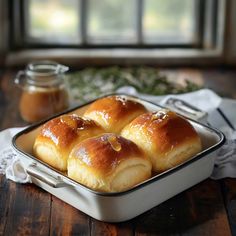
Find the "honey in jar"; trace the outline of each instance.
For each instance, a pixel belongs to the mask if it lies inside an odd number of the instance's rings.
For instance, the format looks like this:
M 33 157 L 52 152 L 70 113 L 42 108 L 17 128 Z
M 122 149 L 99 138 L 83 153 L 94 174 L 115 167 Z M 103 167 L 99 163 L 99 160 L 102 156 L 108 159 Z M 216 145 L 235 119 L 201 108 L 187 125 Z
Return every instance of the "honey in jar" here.
M 68 67 L 58 64 L 54 62 L 44 61 L 40 61 L 38 62 L 30 63 L 26 68 L 26 70 L 18 72 L 15 81 L 22 89 L 22 93 L 19 104 L 19 110 L 22 118 L 26 121 L 31 123 L 36 122 L 49 117 L 57 113 L 61 112 L 69 107 L 69 98 L 67 88 L 64 77 L 65 73 L 68 69 Z

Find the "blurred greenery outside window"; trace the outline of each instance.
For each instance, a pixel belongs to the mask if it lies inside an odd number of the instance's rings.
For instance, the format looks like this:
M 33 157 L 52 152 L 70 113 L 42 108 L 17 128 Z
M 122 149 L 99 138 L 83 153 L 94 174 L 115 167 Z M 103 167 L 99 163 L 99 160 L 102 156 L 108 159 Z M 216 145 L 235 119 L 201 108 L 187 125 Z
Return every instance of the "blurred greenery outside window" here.
M 170 45 L 195 46 L 200 44 L 200 37 L 198 28 L 200 11 L 199 4 L 200 0 L 39 0 L 28 0 L 24 2 L 24 38 L 27 44 L 42 44 L 85 47 L 122 46 L 141 47 L 157 45 Z

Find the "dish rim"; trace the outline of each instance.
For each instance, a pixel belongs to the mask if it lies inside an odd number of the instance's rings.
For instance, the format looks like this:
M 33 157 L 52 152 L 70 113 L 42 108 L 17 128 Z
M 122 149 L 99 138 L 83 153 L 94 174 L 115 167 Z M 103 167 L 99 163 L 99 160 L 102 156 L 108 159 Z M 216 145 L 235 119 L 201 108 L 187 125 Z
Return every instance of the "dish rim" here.
M 212 132 L 218 136 L 219 140 L 217 143 L 200 152 L 195 155 L 190 159 L 176 166 L 161 173 L 156 174 L 148 179 L 142 182 L 127 190 L 119 192 L 102 192 L 96 191 L 78 182 L 77 182 L 55 168 L 44 162 L 40 160 L 34 156 L 24 151 L 19 149 L 16 143 L 17 140 L 20 136 L 30 132 L 42 125 L 48 121 L 59 116 L 66 114 L 83 107 L 88 105 L 94 102 L 99 99 L 111 96 L 124 96 L 128 97 L 145 102 L 160 108 L 168 109 L 166 107 L 136 96 L 123 93 L 112 93 L 100 96 L 87 102 L 74 107 L 68 109 L 60 113 L 54 115 L 48 118 L 31 125 L 27 127 L 12 137 L 12 145 L 15 150 L 22 155 L 22 154 L 34 161 L 38 162 L 45 167 L 50 169 L 52 171 L 56 172 L 56 174 L 65 178 L 74 185 L 78 185 L 87 191 L 93 194 L 108 197 L 114 197 L 118 196 L 125 195 L 138 190 L 161 179 L 165 178 L 170 175 L 180 170 L 194 162 L 202 158 L 222 146 L 225 142 L 225 136 L 222 132 L 215 128 L 208 126 L 190 118 L 184 117 L 197 125 L 206 129 L 210 132 Z

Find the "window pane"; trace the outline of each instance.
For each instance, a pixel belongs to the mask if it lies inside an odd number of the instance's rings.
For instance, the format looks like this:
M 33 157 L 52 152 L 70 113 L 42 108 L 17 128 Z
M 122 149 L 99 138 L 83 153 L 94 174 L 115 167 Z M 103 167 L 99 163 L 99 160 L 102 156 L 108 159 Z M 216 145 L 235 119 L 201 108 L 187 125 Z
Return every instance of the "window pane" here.
M 79 1 L 77 0 L 29 0 L 29 3 L 27 11 L 28 13 L 28 25 L 27 29 L 28 36 L 32 39 L 41 40 L 45 42 L 52 43 L 59 43 L 57 42 L 66 43 L 79 43 L 79 19 L 78 15 L 79 7 Z
M 184 43 L 190 43 L 195 42 L 196 22 L 196 17 L 194 12 L 196 4 L 194 0 L 144 0 L 144 8 L 143 25 L 144 43 L 169 43 L 173 44 Z
M 126 43 L 131 43 L 136 41 L 136 4 L 137 0 L 89 0 L 88 9 L 88 23 L 87 21 L 88 31 L 87 33 L 88 37 L 88 41 L 91 43 L 103 43 L 109 44 L 117 43 L 115 44 Z

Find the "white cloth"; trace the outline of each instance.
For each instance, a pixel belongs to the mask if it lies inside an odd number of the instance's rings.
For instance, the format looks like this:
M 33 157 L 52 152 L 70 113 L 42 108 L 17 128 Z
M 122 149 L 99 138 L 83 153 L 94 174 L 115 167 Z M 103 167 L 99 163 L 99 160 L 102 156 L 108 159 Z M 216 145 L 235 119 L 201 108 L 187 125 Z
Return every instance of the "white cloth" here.
M 12 138 L 16 133 L 20 132 L 23 128 L 12 128 L 4 130 L 0 134 L 0 174 L 5 174 L 7 179 L 11 179 L 12 181 L 20 183 L 24 183 L 31 182 L 30 176 L 26 173 L 19 159 L 19 155 L 15 152 L 11 144 Z
M 209 89 L 203 89 L 195 92 L 178 95 L 162 96 L 155 96 L 140 94 L 132 87 L 123 87 L 118 90 L 119 93 L 124 93 L 137 96 L 155 103 L 158 103 L 164 105 L 168 98 L 173 97 L 181 99 L 202 110 L 208 112 L 208 123 L 214 127 L 216 127 L 224 133 L 227 139 L 225 145 L 218 151 L 213 172 L 211 178 L 215 179 L 219 179 L 227 177 L 231 177 L 236 178 L 236 132 L 231 128 L 217 111 L 217 108 L 220 108 L 235 127 L 236 127 L 236 101 L 229 99 L 223 99 Z M 11 143 L 12 137 L 18 132 L 22 130 L 22 128 L 12 128 L 0 132 L 0 174 L 6 174 L 6 177 L 16 182 L 22 183 L 31 182 L 30 178 L 25 171 L 20 162 L 18 154 L 12 149 Z
M 138 93 L 136 89 L 132 87 L 128 86 L 118 88 L 117 92 L 136 96 L 152 102 L 154 103 L 158 103 L 162 105 L 164 105 L 167 100 L 171 97 L 180 99 L 187 102 L 204 111 L 209 112 L 210 112 L 215 109 L 219 106 L 222 100 L 218 95 L 211 90 L 209 89 L 203 89 L 193 92 L 178 95 L 158 96 L 144 94 Z

